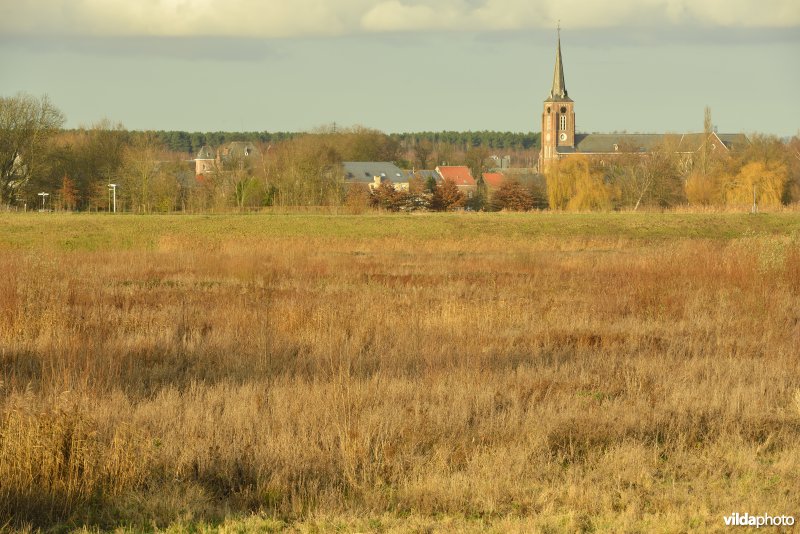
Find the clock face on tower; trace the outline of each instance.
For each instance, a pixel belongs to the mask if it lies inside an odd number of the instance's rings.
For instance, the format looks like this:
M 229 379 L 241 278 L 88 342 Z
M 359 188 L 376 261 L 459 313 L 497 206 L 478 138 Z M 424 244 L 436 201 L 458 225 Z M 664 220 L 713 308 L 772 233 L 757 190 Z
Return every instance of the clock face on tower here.
M 564 132 L 563 131 L 560 135 L 560 140 L 562 141 L 566 141 L 567 137 L 567 134 Z

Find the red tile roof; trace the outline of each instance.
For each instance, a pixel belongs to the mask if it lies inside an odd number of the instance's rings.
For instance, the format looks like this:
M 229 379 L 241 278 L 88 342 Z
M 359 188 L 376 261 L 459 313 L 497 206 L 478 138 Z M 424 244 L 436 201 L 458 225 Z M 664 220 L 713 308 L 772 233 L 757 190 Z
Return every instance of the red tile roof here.
M 492 173 L 483 173 L 483 177 L 484 181 L 488 187 L 496 188 L 500 186 L 503 182 L 505 178 L 503 174 L 494 172 Z
M 465 166 L 440 166 L 435 169 L 442 177 L 443 180 L 452 180 L 456 185 L 463 186 L 473 186 L 477 184 L 471 174 L 469 167 Z

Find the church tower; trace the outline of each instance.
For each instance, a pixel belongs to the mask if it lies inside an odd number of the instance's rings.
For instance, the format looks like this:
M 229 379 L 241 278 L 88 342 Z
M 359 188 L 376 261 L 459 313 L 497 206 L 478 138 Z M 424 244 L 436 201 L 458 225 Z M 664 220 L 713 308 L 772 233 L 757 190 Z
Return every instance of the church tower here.
M 558 31 L 558 41 L 553 82 L 549 97 L 544 102 L 542 118 L 540 164 L 539 169 L 542 173 L 550 163 L 559 159 L 559 154 L 575 152 L 575 125 L 574 102 L 569 97 L 566 89 L 560 42 L 560 25 Z

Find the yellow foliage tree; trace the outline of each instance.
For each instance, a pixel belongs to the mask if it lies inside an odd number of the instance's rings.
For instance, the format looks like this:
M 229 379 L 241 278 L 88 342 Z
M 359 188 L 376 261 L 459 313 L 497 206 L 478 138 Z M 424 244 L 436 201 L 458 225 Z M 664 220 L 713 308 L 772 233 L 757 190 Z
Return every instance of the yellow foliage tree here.
M 574 164 L 571 159 L 552 162 L 546 171 L 546 181 L 548 201 L 550 209 L 557 210 L 562 210 L 566 209 L 569 201 L 575 194 L 575 182 L 572 176 L 572 168 Z
M 723 204 L 724 197 L 723 192 L 723 184 L 731 182 L 731 178 L 721 173 L 715 173 L 705 174 L 700 170 L 696 170 L 691 173 L 686 182 L 685 187 L 686 197 L 690 205 L 710 206 Z
M 604 182 L 602 174 L 593 170 L 588 159 L 582 156 L 572 156 L 552 165 L 547 175 L 548 198 L 551 209 L 578 211 L 579 210 L 608 210 L 612 207 L 610 190 Z
M 770 207 L 780 206 L 785 185 L 788 178 L 788 172 L 786 166 L 781 163 L 767 163 L 760 161 L 745 164 L 731 182 L 725 185 L 725 201 L 728 206 L 735 206 L 750 205 L 753 201 L 754 197 L 759 206 Z

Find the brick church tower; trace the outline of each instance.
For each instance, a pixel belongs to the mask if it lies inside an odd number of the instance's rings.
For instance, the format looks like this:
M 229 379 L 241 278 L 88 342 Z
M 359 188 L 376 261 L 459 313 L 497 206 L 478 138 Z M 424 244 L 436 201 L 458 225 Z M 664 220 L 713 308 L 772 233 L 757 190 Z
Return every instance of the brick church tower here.
M 550 163 L 559 159 L 559 154 L 575 152 L 575 123 L 574 102 L 568 95 L 565 85 L 564 73 L 560 42 L 560 26 L 558 32 L 558 41 L 553 82 L 549 97 L 544 102 L 542 118 L 540 164 L 539 171 L 544 172 Z

